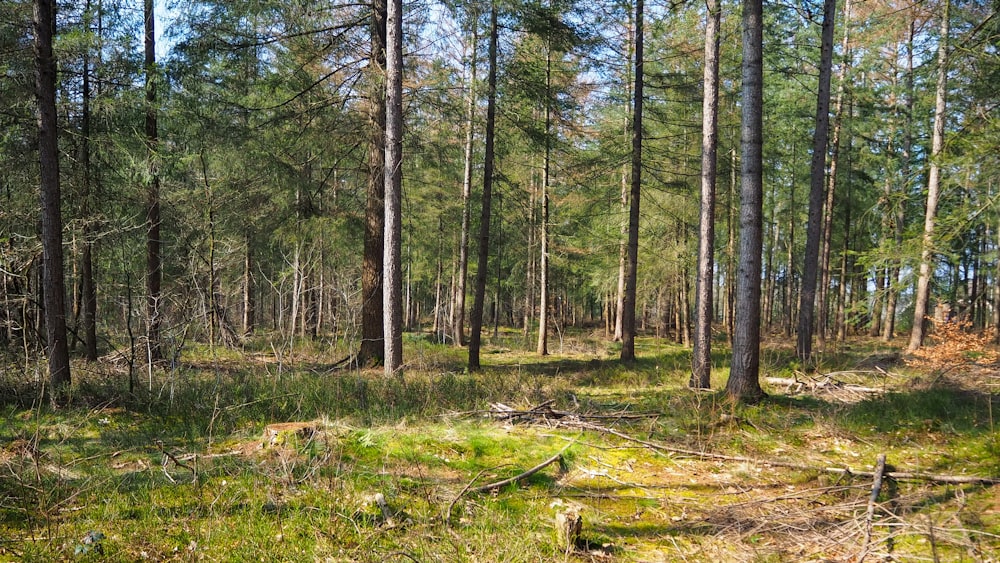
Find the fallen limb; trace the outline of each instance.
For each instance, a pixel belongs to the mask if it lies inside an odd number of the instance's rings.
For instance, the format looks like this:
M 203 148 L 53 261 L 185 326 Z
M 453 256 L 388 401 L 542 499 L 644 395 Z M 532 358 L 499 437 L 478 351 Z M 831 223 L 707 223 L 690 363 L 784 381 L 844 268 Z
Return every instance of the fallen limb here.
M 840 382 L 828 378 L 821 380 L 791 378 L 769 377 L 765 377 L 763 382 L 777 386 L 782 386 L 789 390 L 794 388 L 797 391 L 803 388 L 808 388 L 813 391 L 831 389 L 849 391 L 853 391 L 861 393 L 882 393 L 884 389 Z M 837 374 L 844 374 L 852 372 L 834 372 Z
M 443 518 L 446 526 L 450 527 L 451 523 L 451 516 L 454 506 L 461 497 L 468 492 L 471 487 L 488 469 L 483 469 L 468 483 L 465 486 L 459 493 L 450 503 L 444 513 Z
M 467 492 L 478 493 L 491 491 L 530 477 L 541 470 L 555 462 L 560 460 L 567 449 L 575 443 L 575 442 L 568 444 L 557 453 L 541 463 L 516 476 L 478 487 L 467 489 Z
M 705 459 L 711 459 L 788 468 L 803 471 L 811 471 L 851 476 L 874 478 L 875 472 L 855 470 L 849 467 L 818 467 L 778 460 L 765 460 L 671 447 L 634 437 L 614 429 L 587 422 L 566 420 L 557 422 L 561 426 L 596 431 L 616 436 L 624 440 L 639 444 L 656 451 Z M 944 484 L 967 484 L 990 485 L 1000 484 L 1000 478 L 995 477 L 943 475 L 912 472 L 893 471 L 884 473 L 882 477 L 901 480 L 923 481 Z
M 859 563 L 863 561 L 868 553 L 871 542 L 872 534 L 872 526 L 874 518 L 875 507 L 882 487 L 884 474 L 886 466 L 886 454 L 878 454 L 871 493 L 868 503 L 866 517 L 865 536 L 861 554 L 858 559 Z
M 507 420 L 522 418 L 540 417 L 548 419 L 558 419 L 572 417 L 580 419 L 601 420 L 626 420 L 656 418 L 661 417 L 662 413 L 626 413 L 604 414 L 589 414 L 558 410 L 551 408 L 555 400 L 550 399 L 525 410 L 515 409 L 503 403 L 493 403 L 490 410 L 478 411 L 463 414 L 480 414 L 498 419 Z

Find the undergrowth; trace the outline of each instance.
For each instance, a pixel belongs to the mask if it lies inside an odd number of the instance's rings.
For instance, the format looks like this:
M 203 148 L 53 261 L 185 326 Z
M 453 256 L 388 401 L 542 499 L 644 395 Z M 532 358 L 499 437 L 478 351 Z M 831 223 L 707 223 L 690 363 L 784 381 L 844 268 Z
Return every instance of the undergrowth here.
M 881 452 L 899 469 L 961 475 L 1000 476 L 998 436 L 992 417 L 998 401 L 987 389 L 952 388 L 916 369 L 888 375 L 887 391 L 850 403 L 769 388 L 770 399 L 754 406 L 734 405 L 717 393 L 687 390 L 689 350 L 650 339 L 641 341 L 639 362 L 626 368 L 616 362 L 614 348 L 587 335 L 563 336 L 562 353 L 544 359 L 519 351 L 518 332 L 487 342 L 482 373 L 466 373 L 461 352 L 421 337 L 407 337 L 407 367 L 403 378 L 385 378 L 380 371 L 336 368 L 340 353 L 307 346 L 282 352 L 258 345 L 242 350 L 190 349 L 178 364 L 135 375 L 132 391 L 120 364 L 77 365 L 70 405 L 56 410 L 36 400 L 40 380 L 9 364 L 0 384 L 5 432 L 0 447 L 0 560 L 163 561 L 549 561 L 558 560 L 713 561 L 845 559 L 859 555 L 869 480 L 824 471 L 830 466 L 869 470 Z M 898 491 L 876 512 L 874 552 L 902 557 L 961 556 L 983 561 L 998 549 L 1000 502 L 990 488 L 898 483 Z M 881 349 L 860 341 L 824 356 L 814 370 L 850 370 Z M 568 507 L 583 514 L 584 530 L 572 551 L 562 549 L 553 530 L 553 515 Z M 468 489 L 521 473 L 562 450 L 562 460 L 515 484 L 481 494 Z M 800 368 L 781 346 L 766 349 L 765 375 L 795 374 Z M 309 432 L 269 443 L 265 426 L 296 421 Z M 562 422 L 567 413 L 593 415 L 592 421 L 633 440 Z M 556 417 L 497 418 L 500 408 L 527 411 L 544 404 Z M 712 385 L 721 389 L 727 374 L 725 351 L 715 351 Z M 732 461 L 656 451 L 642 444 L 728 456 Z M 771 467 L 767 460 L 795 465 L 800 469 Z

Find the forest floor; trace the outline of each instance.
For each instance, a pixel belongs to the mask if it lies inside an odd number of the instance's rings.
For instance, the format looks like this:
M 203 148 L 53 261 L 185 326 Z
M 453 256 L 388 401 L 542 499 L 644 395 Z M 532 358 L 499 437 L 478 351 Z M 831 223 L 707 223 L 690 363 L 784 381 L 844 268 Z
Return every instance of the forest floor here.
M 178 364 L 134 372 L 131 393 L 127 365 L 107 359 L 95 365 L 76 364 L 71 405 L 52 410 L 30 381 L 42 366 L 7 363 L 0 381 L 0 561 L 258 561 L 485 562 L 506 561 L 1000 561 L 1000 463 L 1000 433 L 994 422 L 1000 376 L 992 349 L 981 341 L 962 346 L 943 340 L 920 357 L 907 357 L 873 339 L 828 345 L 813 365 L 801 367 L 784 338 L 774 338 L 762 348 L 762 377 L 769 398 L 757 405 L 732 405 L 720 393 L 688 390 L 690 351 L 655 339 L 640 339 L 637 364 L 622 368 L 613 345 L 594 335 L 568 336 L 544 359 L 524 352 L 517 333 L 488 341 L 482 373 L 464 373 L 465 352 L 407 334 L 405 375 L 387 379 L 381 371 L 330 368 L 343 355 L 310 342 L 285 352 L 263 343 L 241 350 L 187 348 Z M 719 341 L 712 388 L 724 387 L 729 357 Z M 880 453 L 889 461 L 878 495 L 871 499 Z

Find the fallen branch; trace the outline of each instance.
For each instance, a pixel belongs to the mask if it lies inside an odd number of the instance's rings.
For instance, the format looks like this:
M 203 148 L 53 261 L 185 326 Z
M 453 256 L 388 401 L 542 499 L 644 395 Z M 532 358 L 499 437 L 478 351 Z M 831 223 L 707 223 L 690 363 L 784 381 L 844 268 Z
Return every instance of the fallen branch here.
M 865 532 L 865 536 L 861 554 L 858 559 L 859 563 L 863 562 L 868 553 L 871 542 L 875 507 L 882 487 L 884 474 L 886 466 L 886 454 L 878 454 L 871 493 L 868 503 L 866 517 Z
M 478 487 L 467 489 L 467 492 L 478 493 L 491 491 L 522 480 L 530 477 L 541 470 L 555 462 L 560 460 L 567 449 L 576 442 L 568 444 L 557 453 L 541 463 L 516 476 Z
M 488 469 L 483 469 L 470 481 L 465 486 L 453 500 L 449 504 L 443 516 L 443 519 L 447 527 L 451 527 L 451 516 L 454 506 L 461 497 L 468 492 L 471 487 Z
M 461 414 L 479 414 L 503 420 L 508 420 L 520 418 L 540 417 L 548 419 L 558 419 L 572 417 L 581 419 L 604 420 L 627 420 L 653 418 L 659 418 L 663 413 L 627 413 L 605 414 L 588 414 L 557 410 L 550 406 L 555 402 L 551 399 L 525 410 L 519 410 L 502 403 L 493 403 L 490 410 L 475 411 Z
M 808 388 L 813 391 L 832 389 L 848 391 L 853 391 L 861 393 L 882 393 L 884 389 L 840 382 L 829 378 L 818 380 L 811 379 L 805 380 L 794 378 L 765 377 L 764 382 L 777 386 L 784 386 L 786 390 L 790 390 L 794 388 L 797 392 L 803 388 Z M 853 372 L 834 372 L 837 374 L 845 374 Z
M 802 471 L 812 471 L 851 476 L 874 478 L 875 472 L 855 470 L 849 467 L 818 467 L 777 460 L 765 460 L 671 447 L 634 437 L 614 429 L 587 422 L 585 421 L 557 421 L 560 426 L 596 431 L 616 436 L 624 440 L 639 444 L 656 451 L 705 459 L 712 459 L 787 468 Z M 995 485 L 1000 484 L 1000 478 L 995 477 L 943 475 L 912 472 L 893 471 L 884 473 L 882 477 L 901 480 L 923 481 L 944 484 L 964 484 Z

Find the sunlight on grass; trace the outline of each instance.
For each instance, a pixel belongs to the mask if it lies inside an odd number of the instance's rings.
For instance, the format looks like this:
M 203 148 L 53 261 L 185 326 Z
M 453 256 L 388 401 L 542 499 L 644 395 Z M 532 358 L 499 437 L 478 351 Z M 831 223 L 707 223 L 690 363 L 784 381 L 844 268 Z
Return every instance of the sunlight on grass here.
M 113 366 L 97 366 L 76 383 L 73 406 L 55 411 L 32 403 L 24 389 L 7 393 L 2 412 L 8 436 L 1 446 L 0 558 L 28 560 L 287 560 L 380 561 L 397 552 L 418 560 L 481 561 L 563 561 L 552 529 L 555 512 L 569 506 L 585 515 L 580 551 L 567 560 L 673 561 L 790 560 L 806 555 L 839 559 L 857 555 L 857 504 L 866 502 L 868 479 L 825 473 L 827 466 L 869 470 L 880 452 L 899 469 L 961 475 L 999 475 L 995 395 L 965 389 L 911 385 L 911 376 L 900 376 L 891 392 L 851 403 L 772 390 L 772 398 L 756 406 L 734 405 L 718 393 L 688 390 L 690 351 L 663 341 L 640 339 L 640 361 L 626 367 L 617 362 L 612 345 L 585 335 L 563 343 L 570 353 L 542 358 L 520 350 L 522 335 L 516 331 L 501 334 L 481 373 L 465 373 L 463 351 L 411 335 L 406 342 L 410 360 L 403 379 L 385 379 L 379 370 L 331 369 L 339 354 L 305 346 L 294 356 L 279 358 L 260 346 L 245 351 L 189 349 L 178 367 L 155 371 L 153 381 L 126 393 L 127 379 Z M 982 553 L 1000 548 L 1000 507 L 992 490 L 968 485 L 958 489 L 900 482 L 896 494 L 896 556 L 928 556 L 927 519 L 943 528 L 971 530 Z M 711 452 L 735 461 L 659 451 L 578 425 L 567 414 L 597 416 L 581 420 L 681 452 Z M 499 490 L 470 494 L 469 489 L 518 475 L 565 448 L 562 460 Z M 874 348 L 863 344 L 823 357 L 823 369 L 848 369 Z M 546 402 L 554 417 L 503 418 L 489 413 L 498 402 L 524 412 Z M 798 367 L 782 348 L 766 353 L 769 373 L 794 374 Z M 276 441 L 263 436 L 267 424 L 298 421 L 307 431 Z M 953 533 L 941 530 L 934 541 L 942 560 L 965 549 Z M 711 380 L 716 389 L 723 387 L 728 369 L 721 351 Z M 799 464 L 803 469 L 773 467 L 769 460 Z M 843 533 L 844 539 L 832 544 L 822 539 Z

